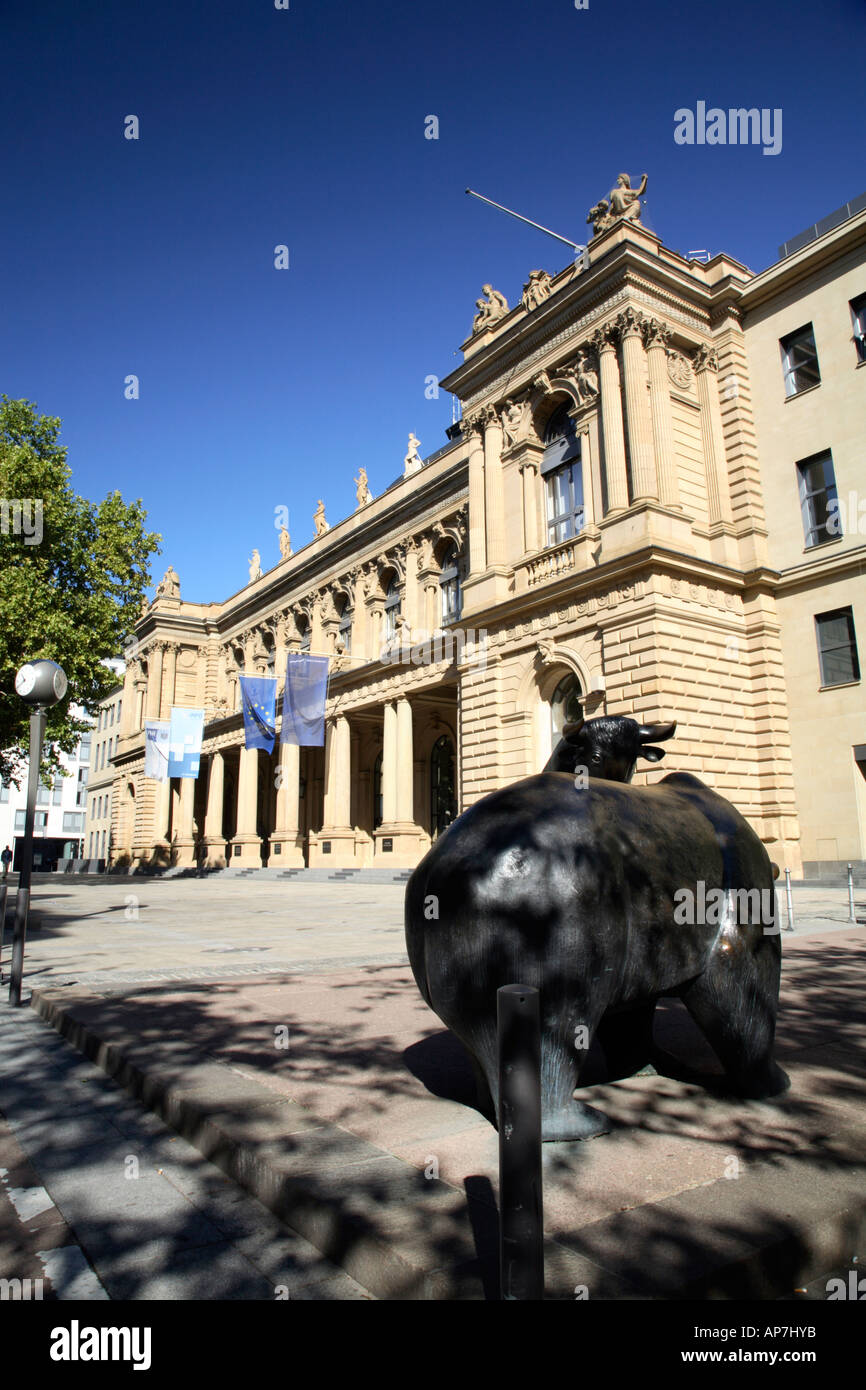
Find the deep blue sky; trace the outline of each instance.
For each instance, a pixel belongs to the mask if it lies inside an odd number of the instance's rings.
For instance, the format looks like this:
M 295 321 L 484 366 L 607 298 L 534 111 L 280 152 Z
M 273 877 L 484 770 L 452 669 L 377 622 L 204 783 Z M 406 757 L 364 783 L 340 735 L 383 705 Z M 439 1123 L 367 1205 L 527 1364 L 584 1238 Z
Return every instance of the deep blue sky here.
M 861 72 L 866 23 L 862 0 L 726 0 L 595 0 L 582 12 L 569 0 L 444 0 L 434 5 L 296 0 L 283 12 L 269 0 L 0 0 L 0 125 L 3 149 L 1 391 L 61 417 L 76 489 L 94 500 L 117 486 L 127 499 L 141 496 L 163 541 L 153 579 L 172 561 L 190 600 L 217 601 L 243 585 L 253 545 L 267 568 L 279 558 L 273 509 L 287 505 L 295 550 L 313 537 L 312 512 L 320 495 L 332 524 L 355 507 L 353 476 L 362 463 L 377 494 L 401 472 L 408 431 L 414 428 L 426 455 L 444 443 L 452 398 L 424 399 L 425 376 L 445 376 L 457 363 L 483 282 L 490 281 L 514 303 L 531 268 L 561 269 L 568 249 L 464 195 L 467 185 L 579 241 L 586 237 L 585 215 L 623 170 L 650 175 L 644 220 L 674 250 L 725 250 L 757 271 L 776 260 L 778 244 L 866 189 Z M 765 157 L 759 147 L 682 147 L 673 142 L 674 111 L 697 103 L 783 109 L 783 152 Z M 122 383 L 129 372 L 140 377 L 140 400 L 125 401 Z M 273 247 L 289 245 L 290 270 L 273 269 Z M 140 117 L 140 140 L 124 140 L 124 116 Z M 439 140 L 423 138 L 428 114 L 439 117 Z

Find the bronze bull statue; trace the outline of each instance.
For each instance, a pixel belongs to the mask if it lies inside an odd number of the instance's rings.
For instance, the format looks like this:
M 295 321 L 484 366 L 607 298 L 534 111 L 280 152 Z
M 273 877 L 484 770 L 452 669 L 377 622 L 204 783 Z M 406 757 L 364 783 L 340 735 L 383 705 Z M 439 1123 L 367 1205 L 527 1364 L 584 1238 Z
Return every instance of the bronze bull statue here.
M 653 1011 L 661 996 L 679 996 L 722 1062 L 729 1089 L 745 1097 L 767 1097 L 785 1089 L 788 1079 L 772 1059 L 781 963 L 772 866 L 760 839 L 731 804 L 691 775 L 675 772 L 649 788 L 628 785 L 639 755 L 657 762 L 665 753 L 651 742 L 671 737 L 676 724 L 645 726 L 620 716 L 571 724 L 543 772 L 488 795 L 463 813 L 436 841 L 406 884 L 405 921 L 409 959 L 421 995 L 473 1057 L 487 1107 L 498 1120 L 496 990 L 503 984 L 535 985 L 542 995 L 542 1138 L 547 1141 L 585 1139 L 610 1129 L 604 1116 L 573 1098 L 592 1040 L 598 1036 L 612 1077 L 630 1075 L 651 1061 Z M 741 910 L 744 897 L 757 889 L 764 915 Z M 714 915 L 701 910 L 714 891 L 723 908 Z

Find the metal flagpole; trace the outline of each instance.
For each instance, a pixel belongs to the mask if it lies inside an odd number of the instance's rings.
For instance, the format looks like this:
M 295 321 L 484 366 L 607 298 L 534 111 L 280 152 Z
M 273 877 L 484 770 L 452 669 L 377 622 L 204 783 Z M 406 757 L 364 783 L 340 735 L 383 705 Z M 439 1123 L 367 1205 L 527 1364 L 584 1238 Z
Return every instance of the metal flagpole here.
M 572 248 L 576 256 L 580 254 L 582 258 L 586 256 L 587 248 L 584 244 L 579 243 L 572 239 L 564 237 L 536 222 L 476 192 L 470 188 L 466 188 L 465 193 L 483 201 L 517 219 L 522 221 Z

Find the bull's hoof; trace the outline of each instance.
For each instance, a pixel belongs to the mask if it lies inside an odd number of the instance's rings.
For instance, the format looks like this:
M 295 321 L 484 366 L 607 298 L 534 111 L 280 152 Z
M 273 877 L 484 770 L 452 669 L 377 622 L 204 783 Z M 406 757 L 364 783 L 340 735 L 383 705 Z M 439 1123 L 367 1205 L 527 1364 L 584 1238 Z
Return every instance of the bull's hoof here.
M 590 1139 L 611 1131 L 613 1125 L 604 1114 L 585 1104 L 575 1102 L 562 1110 L 542 1116 L 542 1142 L 578 1141 Z
M 733 1081 L 732 1088 L 738 1096 L 747 1099 L 769 1099 L 782 1094 L 790 1088 L 790 1077 L 773 1061 L 758 1072 Z

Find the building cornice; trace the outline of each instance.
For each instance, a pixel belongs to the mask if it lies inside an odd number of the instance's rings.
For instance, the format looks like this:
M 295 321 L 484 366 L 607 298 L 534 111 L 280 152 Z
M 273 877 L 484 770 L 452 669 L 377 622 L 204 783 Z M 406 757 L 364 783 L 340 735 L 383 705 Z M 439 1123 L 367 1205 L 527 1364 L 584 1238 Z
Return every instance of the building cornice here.
M 745 313 L 749 314 L 762 305 L 784 294 L 827 266 L 839 262 L 843 256 L 866 244 L 866 209 L 755 276 L 741 294 L 741 304 Z

